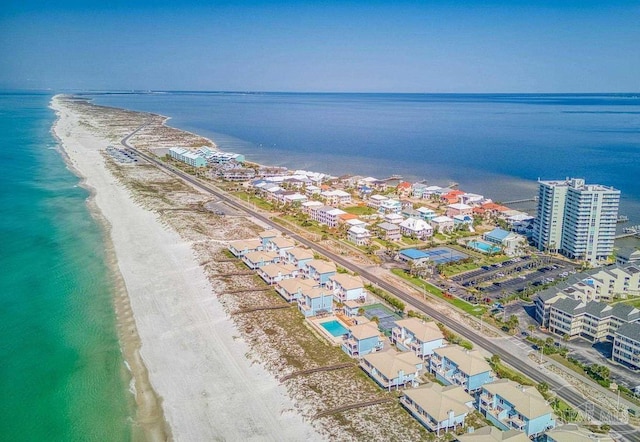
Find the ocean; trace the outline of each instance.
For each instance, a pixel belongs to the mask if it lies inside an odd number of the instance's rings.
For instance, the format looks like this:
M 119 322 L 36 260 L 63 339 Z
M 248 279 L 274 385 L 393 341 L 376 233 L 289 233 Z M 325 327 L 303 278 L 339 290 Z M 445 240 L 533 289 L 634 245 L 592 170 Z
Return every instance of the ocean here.
M 243 153 L 249 160 L 264 164 L 326 172 L 335 175 L 354 174 L 384 178 L 396 173 L 411 181 L 424 180 L 430 184 L 445 185 L 456 183 L 465 191 L 482 194 L 497 201 L 506 202 L 530 198 L 537 193 L 537 179 L 585 178 L 587 182 L 612 186 L 622 191 L 621 213 L 630 217 L 632 223 L 640 224 L 640 124 L 640 94 L 383 94 L 164 92 L 159 93 L 93 94 L 96 103 L 171 116 L 170 125 L 210 137 L 223 149 Z M 535 203 L 513 204 L 514 208 L 535 212 Z
M 129 391 L 129 375 L 120 352 L 112 296 L 112 283 L 105 259 L 103 233 L 87 207 L 88 191 L 79 186 L 79 179 L 66 167 L 51 130 L 56 115 L 48 108 L 51 94 L 0 93 L 0 190 L 0 204 L 3 209 L 0 219 L 1 250 L 0 295 L 0 439 L 10 441 L 74 441 L 131 440 L 131 420 L 134 414 L 133 398 Z

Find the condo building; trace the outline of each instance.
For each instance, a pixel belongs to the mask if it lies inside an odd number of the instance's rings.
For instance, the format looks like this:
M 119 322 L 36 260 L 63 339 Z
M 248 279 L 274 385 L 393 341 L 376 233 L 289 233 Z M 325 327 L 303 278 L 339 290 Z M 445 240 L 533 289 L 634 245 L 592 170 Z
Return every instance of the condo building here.
M 572 178 L 561 181 L 539 181 L 537 214 L 534 224 L 533 240 L 538 249 L 561 254 L 573 259 L 583 260 L 594 264 L 609 257 L 613 250 L 620 195 L 620 191 L 611 187 L 595 184 L 586 184 L 583 179 Z

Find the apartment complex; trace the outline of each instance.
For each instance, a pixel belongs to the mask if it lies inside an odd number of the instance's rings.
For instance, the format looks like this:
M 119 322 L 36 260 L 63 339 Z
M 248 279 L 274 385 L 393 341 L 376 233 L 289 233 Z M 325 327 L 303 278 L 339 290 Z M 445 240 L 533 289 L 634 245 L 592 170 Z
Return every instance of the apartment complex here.
M 534 224 L 533 240 L 538 249 L 561 253 L 569 258 L 582 260 L 594 263 L 609 257 L 613 250 L 620 191 L 613 188 L 595 184 L 586 184 L 583 179 L 572 178 L 561 181 L 539 181 L 537 214 Z
M 640 369 L 640 323 L 636 322 L 634 323 L 630 323 L 620 326 L 615 333 L 612 357 L 613 361 L 635 369 Z

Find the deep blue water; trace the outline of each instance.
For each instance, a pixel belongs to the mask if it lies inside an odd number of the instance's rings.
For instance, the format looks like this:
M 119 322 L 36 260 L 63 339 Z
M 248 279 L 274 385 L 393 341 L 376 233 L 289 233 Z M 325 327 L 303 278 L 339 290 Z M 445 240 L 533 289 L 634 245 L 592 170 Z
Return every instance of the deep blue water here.
M 566 177 L 584 177 L 588 182 L 612 186 L 622 191 L 621 212 L 640 223 L 640 138 L 640 94 L 557 94 L 547 95 L 525 94 L 310 94 L 284 93 L 188 93 L 173 92 L 151 94 L 95 95 L 96 103 L 158 113 L 172 117 L 169 124 L 213 138 L 222 149 L 242 152 L 251 160 L 261 163 L 323 171 L 336 175 L 349 173 L 382 177 L 397 173 L 411 180 L 423 180 L 435 184 L 459 183 L 464 190 L 483 194 L 501 202 L 534 196 L 537 179 L 560 179 Z
M 0 208 L 0 324 L 0 441 L 68 441 L 129 440 L 131 436 L 132 396 L 128 391 L 129 376 L 120 352 L 112 300 L 112 286 L 105 261 L 103 234 L 87 208 L 88 191 L 78 186 L 79 179 L 67 169 L 50 130 L 56 116 L 48 107 L 51 96 L 42 94 L 0 93 Z

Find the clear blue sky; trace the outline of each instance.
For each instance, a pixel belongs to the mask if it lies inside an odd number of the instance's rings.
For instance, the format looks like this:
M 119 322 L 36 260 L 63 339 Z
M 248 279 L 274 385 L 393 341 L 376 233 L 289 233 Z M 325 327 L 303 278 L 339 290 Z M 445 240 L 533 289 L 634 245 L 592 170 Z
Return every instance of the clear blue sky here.
M 0 88 L 204 90 L 434 92 L 640 92 L 640 1 L 481 1 L 325 1 L 305 2 L 125 1 L 102 1 L 110 5 L 93 6 L 91 0 L 66 1 L 5 0 L 0 10 Z

